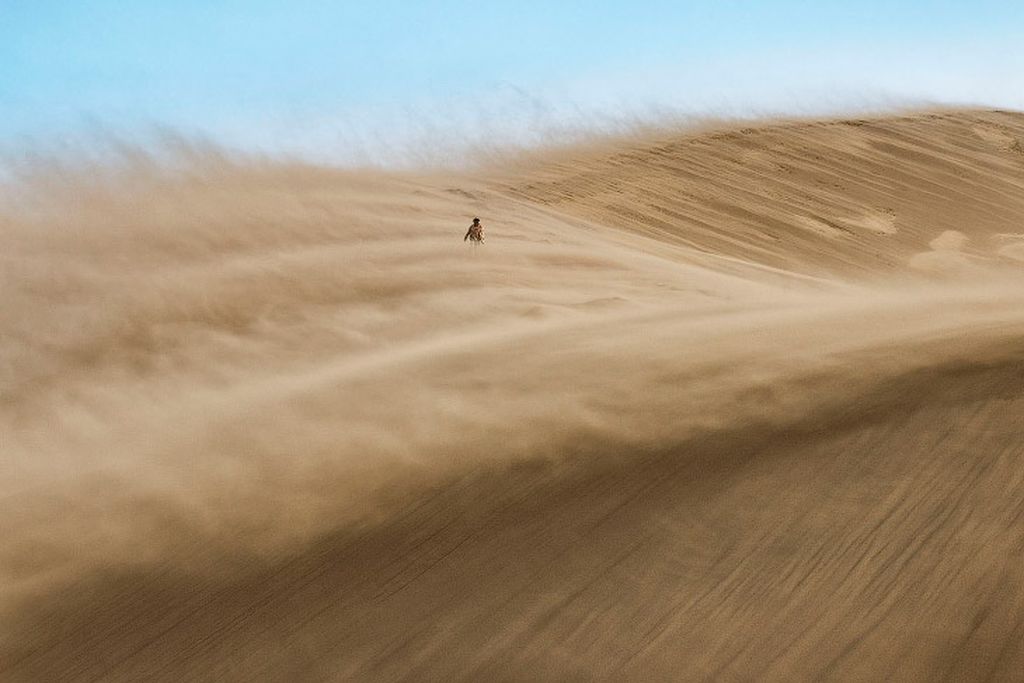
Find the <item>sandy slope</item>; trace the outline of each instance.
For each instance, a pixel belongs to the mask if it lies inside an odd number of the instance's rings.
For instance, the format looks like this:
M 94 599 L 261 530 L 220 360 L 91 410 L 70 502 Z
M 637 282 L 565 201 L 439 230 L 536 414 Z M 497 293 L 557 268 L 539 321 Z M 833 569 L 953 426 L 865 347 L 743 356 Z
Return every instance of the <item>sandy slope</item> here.
M 0 535 L 0 679 L 13 680 L 768 679 L 1014 678 L 1024 667 L 1024 304 L 1024 114 L 965 111 L 848 121 L 777 123 L 699 133 L 666 133 L 530 154 L 471 175 L 397 175 L 230 161 L 196 149 L 176 173 L 139 156 L 120 169 L 37 167 L 7 193 L 0 221 L 5 312 L 0 322 Z M 476 249 L 460 241 L 468 215 L 484 217 L 489 243 Z

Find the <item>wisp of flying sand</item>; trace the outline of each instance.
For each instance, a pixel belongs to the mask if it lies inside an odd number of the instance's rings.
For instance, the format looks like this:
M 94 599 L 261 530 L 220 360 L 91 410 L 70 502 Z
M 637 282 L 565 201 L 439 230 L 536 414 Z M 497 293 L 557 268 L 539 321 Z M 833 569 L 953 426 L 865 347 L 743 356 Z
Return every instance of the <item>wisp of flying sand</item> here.
M 138 153 L 107 164 L 39 162 L 6 184 L 0 218 L 4 314 L 0 319 L 0 677 L 5 680 L 844 679 L 1007 678 L 1024 669 L 1024 394 L 1024 155 L 1024 114 L 954 110 L 865 119 L 731 124 L 700 132 L 668 131 L 509 156 L 469 172 L 349 171 L 195 151 L 174 165 Z M 474 250 L 460 240 L 473 214 L 487 225 L 488 242 Z

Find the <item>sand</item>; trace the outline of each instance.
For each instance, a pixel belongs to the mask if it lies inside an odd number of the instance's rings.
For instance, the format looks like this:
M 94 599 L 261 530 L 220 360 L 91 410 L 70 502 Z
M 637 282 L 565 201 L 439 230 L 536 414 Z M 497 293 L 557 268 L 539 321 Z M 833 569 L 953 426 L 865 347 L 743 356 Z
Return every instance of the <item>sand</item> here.
M 117 164 L 34 162 L 3 187 L 0 345 L 0 678 L 6 681 L 269 680 L 960 680 L 1016 678 L 1024 661 L 1024 113 L 964 110 L 833 120 L 726 123 L 701 131 L 665 130 L 493 158 L 471 171 L 343 171 L 283 161 L 247 160 L 195 147 L 170 164 L 130 149 Z M 474 214 L 484 221 L 488 241 L 478 247 L 461 241 Z

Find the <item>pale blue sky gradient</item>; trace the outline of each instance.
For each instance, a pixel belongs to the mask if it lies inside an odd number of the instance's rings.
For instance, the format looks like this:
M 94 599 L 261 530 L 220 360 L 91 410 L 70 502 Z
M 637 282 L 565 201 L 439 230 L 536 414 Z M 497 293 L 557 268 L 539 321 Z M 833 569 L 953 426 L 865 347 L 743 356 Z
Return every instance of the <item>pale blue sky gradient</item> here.
M 234 0 L 119 1 L 0 0 L 0 141 L 43 141 L 97 127 L 134 132 L 157 124 L 245 147 L 286 150 L 328 156 L 431 140 L 522 136 L 561 125 L 668 110 L 703 114 L 810 113 L 853 107 L 945 102 L 1024 108 L 1024 2 L 1014 0 L 811 1 L 807 0 L 674 2 L 657 1 L 555 2 L 513 1 L 357 2 Z

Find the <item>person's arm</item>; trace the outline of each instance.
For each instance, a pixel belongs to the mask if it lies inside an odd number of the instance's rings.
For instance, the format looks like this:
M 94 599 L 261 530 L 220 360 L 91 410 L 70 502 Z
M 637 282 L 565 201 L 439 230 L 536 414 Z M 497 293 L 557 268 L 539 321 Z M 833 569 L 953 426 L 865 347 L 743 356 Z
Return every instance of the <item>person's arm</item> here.
M 467 231 L 466 235 L 464 237 L 464 241 L 467 241 L 469 237 L 472 232 L 472 226 L 470 226 L 470 227 Z

